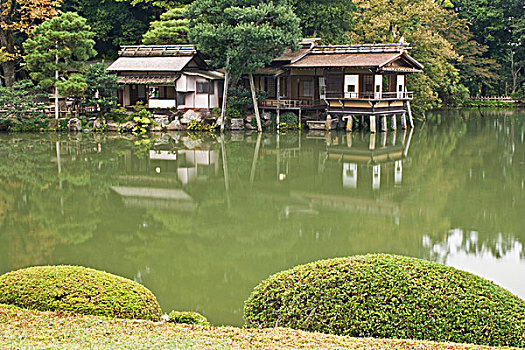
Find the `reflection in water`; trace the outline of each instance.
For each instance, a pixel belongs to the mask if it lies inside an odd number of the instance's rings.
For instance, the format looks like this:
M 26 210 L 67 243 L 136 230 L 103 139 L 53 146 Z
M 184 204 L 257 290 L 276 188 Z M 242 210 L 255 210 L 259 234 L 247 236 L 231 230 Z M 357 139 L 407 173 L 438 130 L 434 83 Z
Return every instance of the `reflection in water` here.
M 27 266 L 42 264 L 77 264 L 101 269 L 137 280 L 153 290 L 164 310 L 193 310 L 203 313 L 215 324 L 242 325 L 242 305 L 255 285 L 272 273 L 312 260 L 373 252 L 397 253 L 441 262 L 482 275 L 525 297 L 525 286 L 521 277 L 525 271 L 525 234 L 522 215 L 525 211 L 525 152 L 523 114 L 502 112 L 486 113 L 481 118 L 476 110 L 435 113 L 432 120 L 414 130 L 378 134 L 325 132 L 274 134 L 234 134 L 221 136 L 174 133 L 138 139 L 130 136 L 81 134 L 77 135 L 36 134 L 0 135 L 0 273 Z

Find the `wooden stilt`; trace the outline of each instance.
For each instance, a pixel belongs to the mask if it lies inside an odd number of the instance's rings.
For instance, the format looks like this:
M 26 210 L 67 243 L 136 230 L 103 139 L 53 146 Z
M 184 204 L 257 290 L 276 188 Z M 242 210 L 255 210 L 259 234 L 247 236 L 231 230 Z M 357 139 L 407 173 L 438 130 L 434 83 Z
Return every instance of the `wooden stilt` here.
M 372 133 L 374 134 L 370 134 L 369 148 L 370 150 L 374 150 L 375 148 L 376 138 L 376 134 Z
M 276 86 L 276 108 L 277 106 L 276 115 L 276 129 L 279 130 L 280 126 L 280 77 L 277 77 Z
M 394 131 L 393 130 L 390 134 L 391 140 L 391 145 L 394 146 L 395 146 L 397 139 L 397 133 Z
M 386 117 L 385 115 L 381 115 L 380 120 L 381 128 L 381 132 L 386 132 L 387 130 L 387 122 Z
M 364 115 L 361 115 L 360 120 L 360 128 L 362 128 L 362 130 L 365 126 L 365 119 Z
M 352 132 L 353 128 L 353 117 L 354 116 L 350 115 L 347 117 L 346 126 L 346 131 L 348 132 Z
M 370 126 L 370 131 L 371 133 L 375 133 L 376 131 L 376 126 L 377 128 L 376 121 L 376 117 L 375 115 L 371 115 L 369 118 Z
M 391 117 L 391 129 L 393 130 L 397 130 L 397 121 L 396 116 L 394 113 Z
M 401 116 L 401 128 L 404 130 L 408 129 L 407 128 L 406 114 L 404 111 Z
M 387 134 L 386 132 L 382 132 L 381 135 L 381 145 L 383 148 L 386 147 L 387 141 Z
M 298 123 L 299 123 L 298 125 L 301 130 L 302 126 L 302 108 L 300 108 L 298 114 L 298 119 L 299 117 Z
M 352 143 L 353 139 L 351 138 L 353 138 L 352 133 L 348 132 L 346 135 L 347 147 L 350 148 L 352 147 Z
M 414 128 L 414 123 L 411 109 L 410 102 L 411 101 L 407 101 L 406 104 L 407 104 L 407 108 L 409 119 L 409 124 L 411 128 Z
M 331 127 L 331 120 L 332 118 L 330 114 L 328 114 L 327 117 L 325 124 L 325 130 L 330 131 Z

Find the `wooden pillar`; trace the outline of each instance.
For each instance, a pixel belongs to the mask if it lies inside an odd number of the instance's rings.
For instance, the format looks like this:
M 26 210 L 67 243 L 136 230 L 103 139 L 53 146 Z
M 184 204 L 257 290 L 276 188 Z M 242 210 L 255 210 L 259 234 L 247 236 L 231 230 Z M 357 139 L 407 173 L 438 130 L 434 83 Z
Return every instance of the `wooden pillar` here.
M 386 147 L 387 141 L 387 134 L 386 132 L 382 132 L 381 135 L 381 147 Z
M 327 117 L 325 124 L 325 129 L 328 131 L 332 130 L 331 129 L 331 122 L 332 118 L 330 114 L 328 114 Z
M 370 134 L 369 148 L 370 150 L 374 150 L 375 148 L 376 138 L 376 134 L 374 133 L 372 134 Z
M 387 122 L 386 117 L 385 115 L 381 115 L 380 118 L 381 132 L 386 132 L 387 130 Z
M 391 129 L 393 130 L 397 130 L 397 124 L 396 115 L 394 114 L 392 114 L 391 119 Z
M 390 135 L 391 139 L 391 145 L 394 146 L 395 146 L 397 139 L 397 133 L 394 131 L 392 131 Z
M 376 121 L 376 116 L 374 115 L 370 115 L 369 119 L 370 125 L 370 131 L 371 133 L 375 133 L 376 131 L 376 126 L 377 128 Z
M 352 146 L 353 141 L 352 136 L 353 138 L 352 133 L 349 132 L 347 133 L 346 134 L 347 147 L 349 148 L 353 147 Z
M 299 120 L 298 121 L 299 124 L 298 125 L 299 129 L 303 128 L 301 127 L 302 123 L 302 108 L 299 108 L 298 117 Z
M 404 111 L 401 116 L 401 128 L 404 130 L 408 129 L 407 128 L 406 114 Z
M 348 132 L 352 132 L 353 128 L 353 117 L 354 116 L 350 115 L 347 117 L 346 126 L 346 131 Z
M 414 123 L 411 109 L 410 102 L 410 101 L 405 102 L 407 103 L 407 108 L 409 119 L 409 124 L 411 128 L 414 128 Z
M 365 122 L 365 120 L 364 115 L 361 115 L 360 120 L 360 128 L 364 128 Z
M 276 109 L 277 107 L 276 116 L 276 126 L 277 130 L 279 130 L 280 118 L 280 77 L 277 77 L 276 86 Z

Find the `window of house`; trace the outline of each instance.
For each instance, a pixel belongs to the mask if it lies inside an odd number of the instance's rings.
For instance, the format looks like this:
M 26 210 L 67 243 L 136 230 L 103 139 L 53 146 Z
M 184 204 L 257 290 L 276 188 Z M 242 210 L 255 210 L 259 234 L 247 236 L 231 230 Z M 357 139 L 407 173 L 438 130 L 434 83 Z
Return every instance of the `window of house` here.
M 306 81 L 301 81 L 302 89 L 301 88 L 302 96 L 305 97 L 313 97 L 314 91 L 314 85 L 312 80 L 304 80 Z
M 198 82 L 196 83 L 196 87 L 197 93 L 206 93 L 213 94 L 214 92 L 214 86 L 213 82 L 206 81 L 208 82 Z
M 146 86 L 144 85 L 137 85 L 137 95 L 139 99 L 145 99 L 146 97 Z
M 186 97 L 185 93 L 177 92 L 176 97 L 177 105 L 185 105 L 185 97 Z

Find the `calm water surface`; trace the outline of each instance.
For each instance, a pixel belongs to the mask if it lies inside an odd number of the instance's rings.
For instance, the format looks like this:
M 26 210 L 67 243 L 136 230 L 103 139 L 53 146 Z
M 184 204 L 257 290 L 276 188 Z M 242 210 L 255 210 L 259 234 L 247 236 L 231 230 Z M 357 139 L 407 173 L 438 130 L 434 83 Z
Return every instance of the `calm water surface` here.
M 418 125 L 414 131 L 381 134 L 322 132 L 274 134 L 228 134 L 223 137 L 176 133 L 139 138 L 115 135 L 0 134 L 0 273 L 33 265 L 52 264 L 71 264 L 87 266 L 124 276 L 144 284 L 155 294 L 164 310 L 190 310 L 202 313 L 214 324 L 242 325 L 243 302 L 258 283 L 272 274 L 296 265 L 320 259 L 376 252 L 395 253 L 436 261 L 485 276 L 525 299 L 525 113 L 521 111 L 466 111 L 435 112 L 427 123 Z

